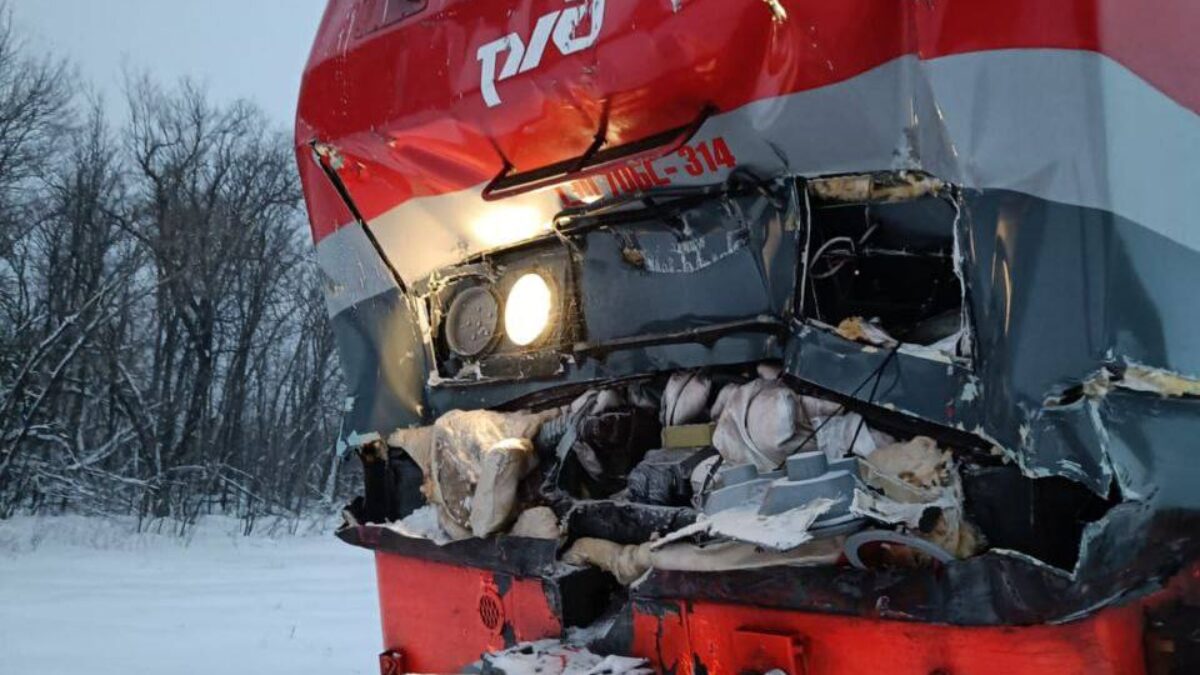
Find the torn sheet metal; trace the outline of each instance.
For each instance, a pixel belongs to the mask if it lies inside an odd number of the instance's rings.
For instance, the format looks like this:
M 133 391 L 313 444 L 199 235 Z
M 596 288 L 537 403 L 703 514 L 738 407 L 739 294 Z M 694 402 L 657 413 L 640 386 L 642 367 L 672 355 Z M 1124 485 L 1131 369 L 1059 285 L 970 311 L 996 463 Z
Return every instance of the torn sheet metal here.
M 758 501 L 753 501 L 741 506 L 698 517 L 695 523 L 664 536 L 653 543 L 653 548 L 660 548 L 668 544 L 698 535 L 721 537 L 752 544 L 775 551 L 784 551 L 793 549 L 811 540 L 814 536 L 809 530 L 818 519 L 838 502 L 834 499 L 818 498 L 805 505 L 773 515 L 760 515 Z
M 1160 368 L 1154 368 L 1134 363 L 1127 363 L 1121 373 L 1121 378 L 1115 383 L 1119 386 L 1135 391 L 1154 393 L 1167 398 L 1188 396 L 1193 397 L 1200 397 L 1200 378 L 1187 376 L 1177 373 L 1170 372 Z
M 601 344 L 633 336 L 645 336 L 783 313 L 791 296 L 797 255 L 797 231 L 786 229 L 790 213 L 772 201 L 757 194 L 705 202 L 685 208 L 661 208 L 577 219 L 572 224 L 588 229 L 578 235 L 579 248 L 583 253 L 579 270 L 580 303 L 589 343 Z M 636 250 L 642 263 L 637 266 L 628 262 L 628 250 Z M 627 311 L 634 298 L 640 311 L 634 313 Z
M 429 365 L 426 361 L 426 349 L 413 303 L 392 284 L 390 288 L 338 313 L 339 320 L 331 322 L 351 404 L 343 417 L 343 430 L 348 434 L 386 433 L 395 427 L 422 423 L 428 420 L 429 409 L 425 400 L 425 382 Z
M 859 489 L 855 491 L 850 508 L 850 512 L 881 522 L 891 524 L 904 524 L 911 528 L 917 528 L 928 509 L 958 508 L 961 503 L 948 494 L 941 495 L 930 501 L 911 503 L 894 500 L 875 493 Z
M 700 576 L 662 570 L 651 571 L 637 586 L 638 595 L 650 598 L 683 598 L 752 605 L 758 607 L 868 616 L 959 625 L 1030 625 L 1065 622 L 1100 606 L 1156 590 L 1162 581 L 1179 570 L 1178 559 L 1194 559 L 1200 549 L 1187 529 L 1200 526 L 1195 513 L 1163 512 L 1145 520 L 1144 506 L 1118 506 L 1111 521 L 1096 531 L 1108 533 L 1089 542 L 1086 556 L 1094 561 L 1086 583 L 1071 574 L 1017 555 L 994 551 L 936 569 L 856 571 L 836 566 L 733 571 Z

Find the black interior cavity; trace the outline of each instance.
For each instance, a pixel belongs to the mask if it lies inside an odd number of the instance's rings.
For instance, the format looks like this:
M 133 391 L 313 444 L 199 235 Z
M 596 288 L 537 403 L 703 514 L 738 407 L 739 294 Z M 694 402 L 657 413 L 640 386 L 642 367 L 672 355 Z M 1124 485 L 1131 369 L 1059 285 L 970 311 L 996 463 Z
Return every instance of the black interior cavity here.
M 947 197 L 926 195 L 904 202 L 842 202 L 812 197 L 809 259 L 803 308 L 804 317 L 835 325 L 854 316 L 872 322 L 899 341 L 928 346 L 961 330 L 963 288 L 954 266 L 954 230 L 957 211 L 953 202 Z

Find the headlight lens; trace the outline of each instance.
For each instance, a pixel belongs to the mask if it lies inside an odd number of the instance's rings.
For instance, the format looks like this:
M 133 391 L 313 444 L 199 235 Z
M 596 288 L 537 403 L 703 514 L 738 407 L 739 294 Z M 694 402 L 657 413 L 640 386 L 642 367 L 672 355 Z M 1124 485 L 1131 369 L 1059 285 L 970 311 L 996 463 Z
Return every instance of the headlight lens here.
M 477 286 L 469 288 L 457 294 L 450 306 L 446 319 L 445 337 L 451 349 L 460 356 L 473 357 L 485 351 L 491 344 L 496 332 L 499 320 L 499 309 L 497 300 L 487 288 Z
M 529 346 L 543 334 L 550 322 L 552 307 L 552 292 L 548 283 L 539 273 L 527 273 L 518 279 L 509 291 L 504 309 L 504 324 L 507 337 L 517 346 Z

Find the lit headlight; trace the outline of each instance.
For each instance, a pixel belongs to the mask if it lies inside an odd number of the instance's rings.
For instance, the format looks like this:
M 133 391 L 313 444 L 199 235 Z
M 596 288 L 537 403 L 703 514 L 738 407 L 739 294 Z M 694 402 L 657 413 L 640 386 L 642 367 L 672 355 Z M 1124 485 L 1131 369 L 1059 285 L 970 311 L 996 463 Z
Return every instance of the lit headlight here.
M 518 279 L 509 292 L 504 307 L 504 325 L 506 334 L 510 341 L 519 346 L 528 346 L 538 339 L 545 331 L 550 322 L 553 303 L 553 295 L 549 284 L 540 274 L 528 273 Z
M 526 245 L 516 250 L 446 269 L 438 278 L 417 287 L 429 321 L 431 344 L 439 378 L 446 381 L 512 380 L 547 377 L 561 371 L 563 359 L 582 332 L 577 320 L 571 273 L 572 258 L 560 242 L 555 240 L 537 245 Z

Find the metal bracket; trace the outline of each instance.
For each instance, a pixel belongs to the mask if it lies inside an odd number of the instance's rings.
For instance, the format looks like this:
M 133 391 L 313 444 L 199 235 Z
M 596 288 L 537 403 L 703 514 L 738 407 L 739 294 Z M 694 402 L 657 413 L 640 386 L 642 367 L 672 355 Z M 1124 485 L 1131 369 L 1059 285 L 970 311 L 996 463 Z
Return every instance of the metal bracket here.
M 398 650 L 390 650 L 384 652 L 379 655 L 380 675 L 403 675 L 407 672 L 404 666 L 404 662 L 403 653 Z

